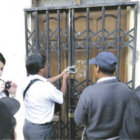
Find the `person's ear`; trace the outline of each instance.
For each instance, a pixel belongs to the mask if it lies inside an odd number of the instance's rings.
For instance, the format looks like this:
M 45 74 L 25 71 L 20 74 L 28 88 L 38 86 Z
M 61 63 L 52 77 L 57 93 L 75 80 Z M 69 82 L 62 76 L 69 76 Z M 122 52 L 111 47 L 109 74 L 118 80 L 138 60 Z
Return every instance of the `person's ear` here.
M 40 69 L 38 73 L 40 76 L 42 73 L 42 69 Z
M 100 70 L 98 65 L 97 68 L 97 73 L 100 73 Z

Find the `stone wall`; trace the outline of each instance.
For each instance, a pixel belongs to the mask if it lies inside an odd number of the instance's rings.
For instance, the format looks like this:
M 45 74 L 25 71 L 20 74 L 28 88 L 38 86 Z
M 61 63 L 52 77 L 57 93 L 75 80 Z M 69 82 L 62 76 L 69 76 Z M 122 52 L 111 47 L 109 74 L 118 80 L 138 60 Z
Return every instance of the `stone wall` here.
M 86 4 L 97 3 L 95 4 L 100 3 L 104 3 L 115 2 L 128 1 L 130 0 L 97 0 L 99 1 L 95 0 L 33 0 L 33 4 L 36 8 L 37 5 L 38 7 L 45 6 L 45 7 L 48 6 L 46 7 L 51 6 L 68 6 L 80 4 Z

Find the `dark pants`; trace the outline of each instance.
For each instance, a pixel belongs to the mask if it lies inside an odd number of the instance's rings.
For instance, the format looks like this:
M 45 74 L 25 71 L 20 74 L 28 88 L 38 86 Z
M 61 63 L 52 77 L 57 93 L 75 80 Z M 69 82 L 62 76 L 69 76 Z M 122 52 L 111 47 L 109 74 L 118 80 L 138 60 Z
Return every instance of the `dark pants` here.
M 55 139 L 53 130 L 53 126 L 52 123 L 41 124 L 37 124 L 29 122 L 30 121 L 25 120 L 24 126 L 23 129 L 24 140 L 50 140 Z

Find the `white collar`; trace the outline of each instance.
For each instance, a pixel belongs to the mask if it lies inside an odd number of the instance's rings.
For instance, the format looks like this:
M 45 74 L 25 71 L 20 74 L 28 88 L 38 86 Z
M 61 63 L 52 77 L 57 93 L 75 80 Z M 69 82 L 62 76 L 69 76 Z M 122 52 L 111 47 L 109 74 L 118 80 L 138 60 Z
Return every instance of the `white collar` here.
M 46 81 L 48 80 L 40 75 L 36 74 L 34 75 L 29 75 L 30 80 L 37 79 L 39 79 L 45 82 Z
M 108 80 L 112 80 L 116 79 L 116 76 L 112 76 L 110 77 L 106 77 L 100 78 L 97 82 L 97 83 Z

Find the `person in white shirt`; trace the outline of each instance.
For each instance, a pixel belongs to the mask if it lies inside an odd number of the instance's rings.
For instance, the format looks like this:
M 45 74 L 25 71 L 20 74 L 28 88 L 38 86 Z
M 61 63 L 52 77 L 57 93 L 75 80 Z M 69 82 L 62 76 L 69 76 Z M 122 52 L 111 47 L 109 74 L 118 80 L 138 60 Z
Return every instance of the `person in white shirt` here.
M 24 99 L 25 111 L 25 121 L 23 130 L 24 138 L 26 140 L 35 140 L 55 139 L 52 125 L 52 121 L 54 117 L 54 115 L 55 103 L 62 104 L 63 102 L 63 97 L 66 95 L 67 83 L 69 75 L 69 72 L 65 70 L 60 74 L 54 77 L 47 79 L 43 77 L 46 75 L 45 62 L 45 57 L 38 53 L 28 56 L 26 62 L 26 66 L 27 72 L 29 75 L 23 83 L 23 91 L 22 91 Z M 56 81 L 63 77 L 62 86 L 60 91 L 55 87 L 50 83 L 52 83 Z M 32 84 L 27 91 L 26 89 L 28 86 L 31 81 L 37 79 L 37 81 Z M 25 95 L 25 90 L 26 90 L 26 94 Z
M 8 83 L 1 79 L 0 80 L 0 98 L 2 98 L 8 96 L 12 97 L 15 96 L 16 93 L 17 85 L 10 80 L 8 80 Z M 0 77 L 1 77 L 4 69 L 5 63 L 6 65 L 6 61 L 2 53 L 0 53 Z

